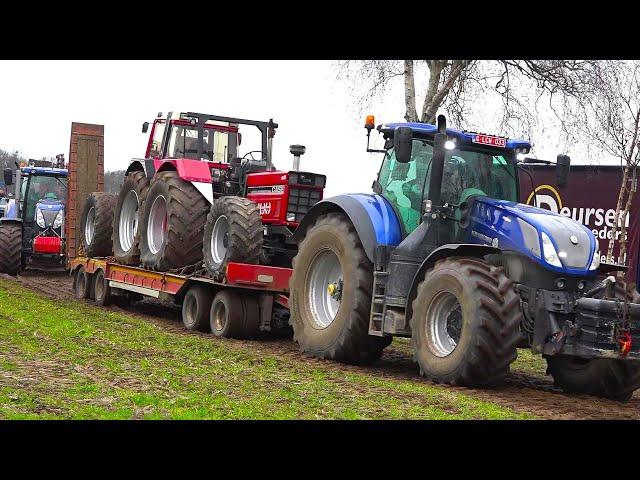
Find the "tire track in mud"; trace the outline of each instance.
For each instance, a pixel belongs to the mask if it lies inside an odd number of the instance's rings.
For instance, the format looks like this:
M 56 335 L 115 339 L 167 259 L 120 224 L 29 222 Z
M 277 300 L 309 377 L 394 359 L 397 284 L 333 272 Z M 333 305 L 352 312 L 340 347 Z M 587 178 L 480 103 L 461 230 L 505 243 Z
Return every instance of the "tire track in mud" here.
M 442 389 L 451 390 L 521 412 L 526 412 L 544 419 L 640 419 L 640 395 L 637 391 L 631 400 L 625 403 L 583 395 L 567 395 L 555 386 L 550 378 L 517 371 L 507 377 L 504 385 L 491 389 L 474 389 L 441 385 Z M 256 340 L 226 340 L 240 346 L 246 345 L 253 352 L 259 354 L 284 356 L 295 361 L 346 373 L 367 373 L 386 380 L 399 380 L 423 384 L 438 385 L 419 376 L 418 368 L 410 354 L 391 345 L 386 349 L 382 358 L 371 366 L 353 366 L 318 359 L 301 354 L 291 339 L 268 337 Z M 148 320 L 164 329 L 180 335 L 201 335 L 211 338 L 210 334 L 186 331 L 179 321 L 179 308 L 169 304 L 146 300 L 127 307 L 112 305 L 107 309 Z M 67 301 L 78 301 L 74 298 L 72 277 L 66 274 L 44 274 L 29 272 L 16 277 L 0 274 L 0 278 L 13 281 L 50 298 Z

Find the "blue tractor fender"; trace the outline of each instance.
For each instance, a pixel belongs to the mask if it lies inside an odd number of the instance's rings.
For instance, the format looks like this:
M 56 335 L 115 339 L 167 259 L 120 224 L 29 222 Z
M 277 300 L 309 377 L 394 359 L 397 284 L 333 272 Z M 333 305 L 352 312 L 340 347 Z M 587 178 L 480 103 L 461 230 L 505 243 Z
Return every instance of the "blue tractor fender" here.
M 319 216 L 328 213 L 336 212 L 344 214 L 352 222 L 368 258 L 373 264 L 376 245 L 398 245 L 402 239 L 402 229 L 396 214 L 389 202 L 381 196 L 376 194 L 346 194 L 325 199 L 319 202 L 311 208 L 297 228 L 293 237 L 298 243 L 303 239 L 309 227 L 313 225 Z
M 437 261 L 449 257 L 472 257 L 481 258 L 488 254 L 500 253 L 501 250 L 488 245 L 472 244 L 446 244 L 435 249 L 422 263 L 413 278 L 406 305 L 406 318 L 410 320 L 412 313 L 412 304 L 417 294 L 417 290 L 418 284 L 423 280 L 427 270 L 434 266 Z

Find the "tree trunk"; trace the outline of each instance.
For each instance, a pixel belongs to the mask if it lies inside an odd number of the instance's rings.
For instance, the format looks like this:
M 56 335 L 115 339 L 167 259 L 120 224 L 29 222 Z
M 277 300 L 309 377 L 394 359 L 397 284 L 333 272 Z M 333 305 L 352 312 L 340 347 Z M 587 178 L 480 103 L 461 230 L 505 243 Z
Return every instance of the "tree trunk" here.
M 631 178 L 631 188 L 628 189 L 628 194 L 626 203 L 624 208 L 623 215 L 624 221 L 622 222 L 620 239 L 619 256 L 620 260 L 626 264 L 625 257 L 626 253 L 627 239 L 627 230 L 626 221 L 629 215 L 629 214 L 636 188 L 636 171 L 633 167 Z M 624 274 L 622 271 L 617 274 L 622 277 Z
M 418 122 L 416 107 L 414 72 L 414 65 L 413 60 L 405 60 L 404 80 L 405 88 L 405 105 L 406 109 L 405 118 L 406 122 Z
M 616 234 L 618 230 L 618 225 L 620 221 L 620 216 L 624 199 L 624 195 L 627 190 L 628 177 L 629 171 L 628 165 L 625 165 L 623 172 L 623 176 L 616 208 L 616 215 L 614 224 L 613 229 L 611 232 L 611 238 L 609 239 L 607 255 L 607 263 L 613 263 L 613 256 Z

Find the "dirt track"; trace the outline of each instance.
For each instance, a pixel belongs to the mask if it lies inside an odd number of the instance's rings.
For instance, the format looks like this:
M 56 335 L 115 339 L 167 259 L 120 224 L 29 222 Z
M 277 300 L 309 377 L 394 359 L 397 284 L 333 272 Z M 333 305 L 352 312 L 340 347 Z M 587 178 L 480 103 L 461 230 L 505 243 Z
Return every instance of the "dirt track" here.
M 518 372 L 510 373 L 505 386 L 489 390 L 478 390 L 459 387 L 445 387 L 522 412 L 528 412 L 542 418 L 551 419 L 640 419 L 640 391 L 636 392 L 629 403 L 620 403 L 588 396 L 566 395 L 552 385 L 551 378 Z M 348 371 L 370 372 L 380 377 L 393 378 L 413 382 L 425 382 L 418 374 L 417 368 L 406 349 L 392 345 L 386 349 L 383 358 L 371 367 L 357 367 L 319 360 L 301 355 L 292 341 L 288 339 L 265 339 L 242 342 L 251 346 L 251 350 L 258 353 L 285 355 L 300 361 L 322 365 L 330 368 Z M 47 274 L 27 273 L 16 278 L 0 274 L 0 278 L 16 281 L 28 288 L 54 299 L 75 301 L 72 289 L 72 278 L 65 274 Z M 178 309 L 168 309 L 166 305 L 144 301 L 127 308 L 115 306 L 107 307 L 112 310 L 143 317 L 166 329 L 182 335 L 206 334 L 187 332 L 179 321 Z

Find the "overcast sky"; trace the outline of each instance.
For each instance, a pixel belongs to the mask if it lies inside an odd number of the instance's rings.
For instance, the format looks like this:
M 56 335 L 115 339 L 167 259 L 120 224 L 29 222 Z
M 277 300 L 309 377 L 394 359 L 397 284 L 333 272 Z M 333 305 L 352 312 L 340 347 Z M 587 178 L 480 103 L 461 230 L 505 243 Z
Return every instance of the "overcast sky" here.
M 68 159 L 71 121 L 105 125 L 105 166 L 107 170 L 125 169 L 131 158 L 144 156 L 148 135 L 141 132 L 142 122 L 153 120 L 157 113 L 191 111 L 260 120 L 274 119 L 279 125 L 274 141 L 274 164 L 281 169 L 290 169 L 292 162 L 289 145 L 298 143 L 308 147 L 301 161 L 301 169 L 326 174 L 328 178 L 326 195 L 357 191 L 368 192 L 381 162 L 380 154 L 367 154 L 364 120 L 345 83 L 336 79 L 335 64 L 328 61 L 0 61 L 0 148 L 20 151 L 26 158 L 39 158 L 64 153 Z M 404 111 L 401 82 L 381 101 L 364 110 L 376 115 L 376 123 L 402 121 Z M 561 146 L 551 128 L 533 140 L 537 157 L 553 159 Z

